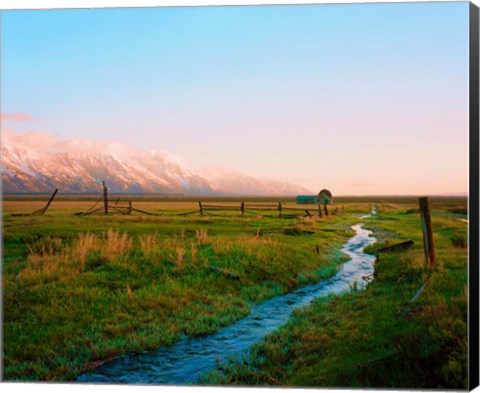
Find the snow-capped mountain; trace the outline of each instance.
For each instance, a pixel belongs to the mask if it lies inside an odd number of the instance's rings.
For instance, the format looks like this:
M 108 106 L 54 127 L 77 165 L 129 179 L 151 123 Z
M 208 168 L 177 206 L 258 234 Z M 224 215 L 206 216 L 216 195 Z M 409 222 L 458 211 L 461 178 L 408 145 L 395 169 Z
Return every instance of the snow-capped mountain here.
M 98 193 L 101 189 L 101 184 L 104 179 L 111 193 L 141 193 L 193 195 L 283 196 L 310 192 L 299 186 L 279 181 L 267 181 L 236 173 L 221 173 L 209 177 L 208 173 L 199 174 L 189 169 L 181 159 L 167 153 L 134 149 L 118 144 L 103 150 L 107 153 L 100 153 L 98 146 L 90 145 L 91 149 L 69 149 L 66 144 L 40 149 L 27 146 L 2 140 L 2 193 L 49 193 L 56 187 L 63 193 Z

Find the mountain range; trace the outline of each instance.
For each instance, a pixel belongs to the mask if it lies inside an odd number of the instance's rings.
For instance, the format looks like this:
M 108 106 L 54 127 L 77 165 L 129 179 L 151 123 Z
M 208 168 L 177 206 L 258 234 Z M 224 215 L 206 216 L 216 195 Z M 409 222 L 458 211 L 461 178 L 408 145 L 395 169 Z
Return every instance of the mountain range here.
M 24 193 L 49 193 L 57 187 L 62 193 L 100 193 L 102 181 L 106 182 L 110 192 L 115 193 L 144 194 L 160 194 L 194 196 L 287 196 L 308 193 L 312 193 L 301 186 L 282 181 L 258 179 L 252 176 L 221 170 L 208 173 L 198 173 L 188 168 L 182 159 L 170 154 L 143 149 L 134 149 L 118 144 L 103 151 L 90 140 L 88 149 L 71 149 L 65 144 L 36 148 L 16 142 L 10 144 L 8 140 L 2 140 L 1 166 L 2 170 L 2 190 L 3 194 Z

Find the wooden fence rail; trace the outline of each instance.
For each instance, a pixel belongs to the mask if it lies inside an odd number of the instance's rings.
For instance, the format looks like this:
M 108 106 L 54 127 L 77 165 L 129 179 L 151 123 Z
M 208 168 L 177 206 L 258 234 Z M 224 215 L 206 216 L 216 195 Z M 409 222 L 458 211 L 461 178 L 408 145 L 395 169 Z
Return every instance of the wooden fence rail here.
M 281 201 L 277 204 L 259 204 L 240 202 L 240 205 L 220 205 L 205 203 L 200 201 L 198 202 L 199 208 L 198 212 L 202 215 L 206 214 L 217 215 L 212 211 L 240 211 L 243 217 L 246 213 L 259 215 L 267 217 L 269 216 L 257 212 L 278 212 L 279 217 L 289 218 L 303 215 L 306 217 L 316 217 L 323 218 L 322 210 L 322 206 L 318 206 L 318 208 L 306 208 L 292 207 L 284 206 Z M 344 211 L 336 207 L 332 213 L 333 214 L 337 214 Z M 325 214 L 328 215 L 328 210 L 324 205 Z
M 243 204 L 247 207 L 269 207 L 273 208 L 278 209 L 278 204 L 261 204 L 245 203 Z

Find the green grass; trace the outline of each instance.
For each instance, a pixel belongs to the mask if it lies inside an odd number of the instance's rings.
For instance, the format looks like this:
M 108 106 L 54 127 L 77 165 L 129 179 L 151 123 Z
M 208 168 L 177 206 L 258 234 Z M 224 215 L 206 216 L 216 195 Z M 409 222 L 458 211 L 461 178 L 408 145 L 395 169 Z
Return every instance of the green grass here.
M 145 203 L 139 208 L 165 213 L 162 217 L 141 215 L 75 216 L 74 212 L 86 210 L 92 203 L 58 202 L 43 216 L 12 217 L 9 213 L 33 211 L 43 204 L 36 200 L 4 202 L 3 233 L 3 253 L 4 380 L 63 381 L 74 380 L 80 372 L 91 368 L 105 360 L 129 353 L 157 348 L 162 345 L 171 345 L 183 335 L 195 336 L 211 333 L 247 315 L 253 305 L 272 297 L 335 274 L 337 265 L 347 258 L 337 250 L 353 233 L 349 226 L 357 222 L 357 216 L 368 210 L 368 203 L 346 205 L 345 213 L 318 220 L 254 216 L 240 217 L 238 211 L 222 216 L 174 216 L 179 212 L 193 209 L 187 203 Z M 209 264 L 240 276 L 240 280 L 233 280 L 209 269 Z
M 418 214 L 407 212 L 415 206 L 391 205 L 381 210 L 375 218 L 367 220 L 367 227 L 373 230 L 381 246 L 405 240 L 414 240 L 415 246 L 406 251 L 381 253 L 375 268 L 375 278 L 366 290 L 314 301 L 311 306 L 298 310 L 287 324 L 253 347 L 247 359 L 221 365 L 221 369 L 207 374 L 203 378 L 203 382 L 213 384 L 295 386 L 385 388 L 414 388 L 467 389 L 467 254 L 464 241 L 467 235 L 467 225 L 457 219 L 461 206 L 452 211 L 451 206 L 434 206 L 432 219 L 437 256 L 437 266 L 432 272 L 425 290 L 415 302 L 410 300 L 430 275 L 424 266 L 422 235 Z M 379 247 L 369 247 L 372 253 Z

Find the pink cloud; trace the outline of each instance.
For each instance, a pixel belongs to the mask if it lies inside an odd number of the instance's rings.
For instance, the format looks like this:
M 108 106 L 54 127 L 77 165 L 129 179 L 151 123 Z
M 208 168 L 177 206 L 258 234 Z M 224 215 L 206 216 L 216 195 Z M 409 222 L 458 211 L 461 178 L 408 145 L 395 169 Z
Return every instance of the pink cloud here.
M 33 117 L 27 114 L 20 112 L 15 112 L 13 113 L 2 113 L 1 112 L 0 117 L 2 121 L 8 121 L 19 122 L 32 121 Z
M 172 153 L 137 148 L 113 141 L 106 141 L 82 139 L 62 139 L 58 133 L 50 133 L 39 131 L 29 131 L 22 133 L 18 133 L 6 126 L 3 126 L 1 134 L 1 145 L 12 146 L 24 150 L 33 158 L 40 158 L 45 155 L 53 152 L 60 153 L 67 153 L 72 155 L 93 153 L 110 155 L 118 159 L 123 160 L 130 159 L 136 162 L 152 162 L 158 158 L 184 167 L 188 166 L 183 157 Z
M 50 149 L 54 147 L 58 139 L 58 136 L 40 132 L 29 132 L 22 134 L 18 134 L 13 130 L 6 126 L 2 126 L 1 139 L 1 143 L 2 145 L 12 146 L 27 151 L 32 158 L 40 158 Z

